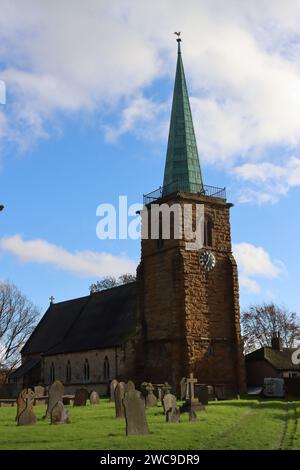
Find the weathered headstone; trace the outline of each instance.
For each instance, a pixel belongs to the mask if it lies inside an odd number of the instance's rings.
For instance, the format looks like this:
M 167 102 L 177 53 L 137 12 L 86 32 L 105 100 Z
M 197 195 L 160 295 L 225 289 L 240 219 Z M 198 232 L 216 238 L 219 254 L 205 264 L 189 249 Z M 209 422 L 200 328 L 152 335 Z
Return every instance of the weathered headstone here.
M 205 411 L 205 407 L 203 405 L 199 400 L 195 398 L 195 385 L 197 381 L 192 372 L 187 380 L 188 396 L 188 397 L 185 401 L 185 402 L 181 408 L 181 411 L 184 412 L 186 411 L 189 412 L 192 410 L 203 411 Z
M 113 379 L 110 384 L 110 401 L 114 402 L 115 400 L 115 389 L 118 384 L 118 381 L 115 379 Z
M 196 391 L 198 398 L 199 402 L 203 404 L 201 405 L 207 405 L 208 403 L 208 387 L 209 386 L 200 384 L 196 387 Z
M 146 389 L 148 385 L 148 383 L 146 382 L 142 382 L 141 387 L 141 392 L 142 396 L 146 399 L 147 393 L 147 389 Z
M 125 385 L 125 394 L 128 391 L 135 390 L 135 385 L 133 381 L 129 380 Z
M 166 414 L 166 421 L 169 423 L 178 423 L 180 420 L 180 412 L 179 408 L 175 407 L 169 409 Z
M 21 391 L 18 397 L 17 402 L 17 426 L 35 425 L 37 421 L 33 411 L 33 406 L 35 395 L 33 389 L 27 388 Z
M 184 377 L 183 377 L 180 382 L 180 398 L 181 400 L 185 400 L 187 397 L 187 379 Z
M 169 393 L 168 393 L 164 396 L 163 401 L 163 406 L 165 414 L 167 413 L 169 409 L 176 408 L 176 398 L 173 394 Z
M 125 392 L 125 383 L 123 382 L 119 382 L 116 387 L 115 390 L 115 404 L 116 418 L 124 418 L 125 416 L 125 412 L 123 402 L 123 400 Z
M 94 405 L 99 404 L 100 400 L 99 394 L 96 391 L 92 391 L 89 398 L 91 406 L 92 405 Z
M 73 406 L 75 407 L 78 406 L 86 406 L 86 404 L 88 397 L 88 390 L 84 388 L 81 388 L 76 390 L 74 400 Z
M 39 386 L 35 386 L 34 389 L 35 398 L 37 398 L 44 397 L 45 395 L 45 387 L 38 385 Z
M 146 395 L 145 402 L 146 408 L 153 407 L 157 406 L 157 398 L 154 394 L 154 388 L 152 384 L 150 383 L 148 383 L 146 387 Z
M 197 421 L 197 415 L 195 411 L 191 408 L 189 411 L 189 420 L 190 422 Z
M 51 424 L 57 425 L 60 424 L 69 424 L 70 420 L 68 415 L 68 411 L 65 407 L 62 401 L 58 401 L 51 411 Z
M 171 385 L 168 384 L 168 382 L 165 382 L 162 387 L 161 389 L 162 391 L 162 401 L 164 397 L 164 396 L 169 393 L 170 393 L 172 389 Z
M 58 380 L 57 380 L 49 387 L 48 398 L 48 404 L 47 408 L 46 415 L 45 417 L 50 419 L 52 410 L 58 401 L 63 401 L 64 387 L 62 383 Z
M 131 384 L 126 391 L 123 401 L 124 406 L 125 410 L 126 428 L 126 435 L 137 435 L 148 434 L 149 430 L 146 418 L 144 399 L 141 397 L 141 393 L 133 388 Z

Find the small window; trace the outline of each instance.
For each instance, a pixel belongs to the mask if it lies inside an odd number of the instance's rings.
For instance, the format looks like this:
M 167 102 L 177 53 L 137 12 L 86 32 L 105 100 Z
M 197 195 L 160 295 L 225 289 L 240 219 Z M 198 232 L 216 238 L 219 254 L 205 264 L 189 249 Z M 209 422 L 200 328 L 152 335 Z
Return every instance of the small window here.
M 205 218 L 204 225 L 204 246 L 211 247 L 212 247 L 212 222 L 210 218 Z
M 110 367 L 109 360 L 107 356 L 105 356 L 103 368 L 103 372 L 104 378 L 105 380 L 109 380 L 110 376 Z
M 52 361 L 50 368 L 50 383 L 53 383 L 55 380 L 55 367 L 53 362 Z
M 66 382 L 69 383 L 71 382 L 71 364 L 69 360 L 67 361 L 66 370 Z
M 214 348 L 212 344 L 210 344 L 208 348 L 208 354 L 209 356 L 213 356 L 214 354 Z
M 89 381 L 90 379 L 90 370 L 89 363 L 88 359 L 85 359 L 84 366 L 84 379 L 85 381 Z

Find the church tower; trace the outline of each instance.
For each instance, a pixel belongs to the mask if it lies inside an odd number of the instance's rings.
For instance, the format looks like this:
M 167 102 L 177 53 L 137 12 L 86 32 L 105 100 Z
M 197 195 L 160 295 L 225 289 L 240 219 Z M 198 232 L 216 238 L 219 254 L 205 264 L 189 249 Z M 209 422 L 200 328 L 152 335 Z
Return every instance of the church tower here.
M 163 186 L 156 191 L 144 196 L 144 204 L 148 211 L 148 230 L 151 225 L 151 214 L 156 206 L 169 205 L 191 205 L 194 225 L 196 220 L 196 206 L 203 207 L 204 245 L 199 249 L 187 249 L 186 238 L 176 238 L 173 231 L 169 239 L 163 239 L 163 220 L 161 216 L 158 239 L 143 238 L 141 248 L 141 260 L 137 273 L 138 299 L 138 312 L 140 327 L 140 345 L 137 351 L 137 374 L 139 378 L 156 383 L 169 382 L 176 388 L 182 378 L 193 372 L 199 382 L 214 385 L 224 385 L 230 392 L 245 391 L 245 373 L 240 332 L 239 292 L 237 266 L 232 253 L 230 226 L 230 209 L 233 205 L 227 202 L 225 188 L 217 188 L 204 185 L 202 176 L 182 59 L 180 44 L 178 37 L 178 55 Z

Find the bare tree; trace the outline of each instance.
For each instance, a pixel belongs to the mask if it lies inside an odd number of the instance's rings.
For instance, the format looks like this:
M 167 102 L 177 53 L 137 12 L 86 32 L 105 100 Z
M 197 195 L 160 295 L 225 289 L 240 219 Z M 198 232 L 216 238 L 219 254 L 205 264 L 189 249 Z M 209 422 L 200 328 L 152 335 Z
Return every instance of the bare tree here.
M 8 372 L 18 365 L 20 361 L 20 350 L 32 332 L 36 324 L 37 319 L 40 313 L 38 309 L 26 298 L 14 284 L 7 282 L 0 282 L 0 364 L 8 370 Z
M 121 285 L 130 283 L 135 281 L 136 279 L 135 275 L 128 273 L 121 275 L 117 278 L 113 276 L 108 276 L 103 278 L 102 280 L 90 285 L 89 289 L 90 289 L 91 293 L 98 292 L 104 290 Z
M 245 352 L 248 353 L 260 347 L 267 346 L 271 346 L 272 337 L 279 333 L 284 347 L 291 348 L 295 346 L 295 341 L 300 338 L 300 324 L 299 319 L 296 313 L 288 311 L 285 307 L 278 306 L 273 303 L 265 304 L 253 306 L 250 306 L 246 311 L 242 312 L 241 319 L 242 332 L 245 346 Z

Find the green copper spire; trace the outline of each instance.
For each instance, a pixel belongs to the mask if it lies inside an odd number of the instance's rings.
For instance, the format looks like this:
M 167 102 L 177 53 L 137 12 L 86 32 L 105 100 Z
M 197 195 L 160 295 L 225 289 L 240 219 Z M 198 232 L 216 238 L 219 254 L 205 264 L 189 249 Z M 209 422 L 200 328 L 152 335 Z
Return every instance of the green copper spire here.
M 204 193 L 203 183 L 199 160 L 197 147 L 191 112 L 182 59 L 180 45 L 181 40 L 178 36 L 178 55 L 175 82 L 168 142 L 167 154 L 164 174 L 163 191 L 163 196 L 171 193 L 175 191 L 182 191 L 194 193 L 200 192 Z

